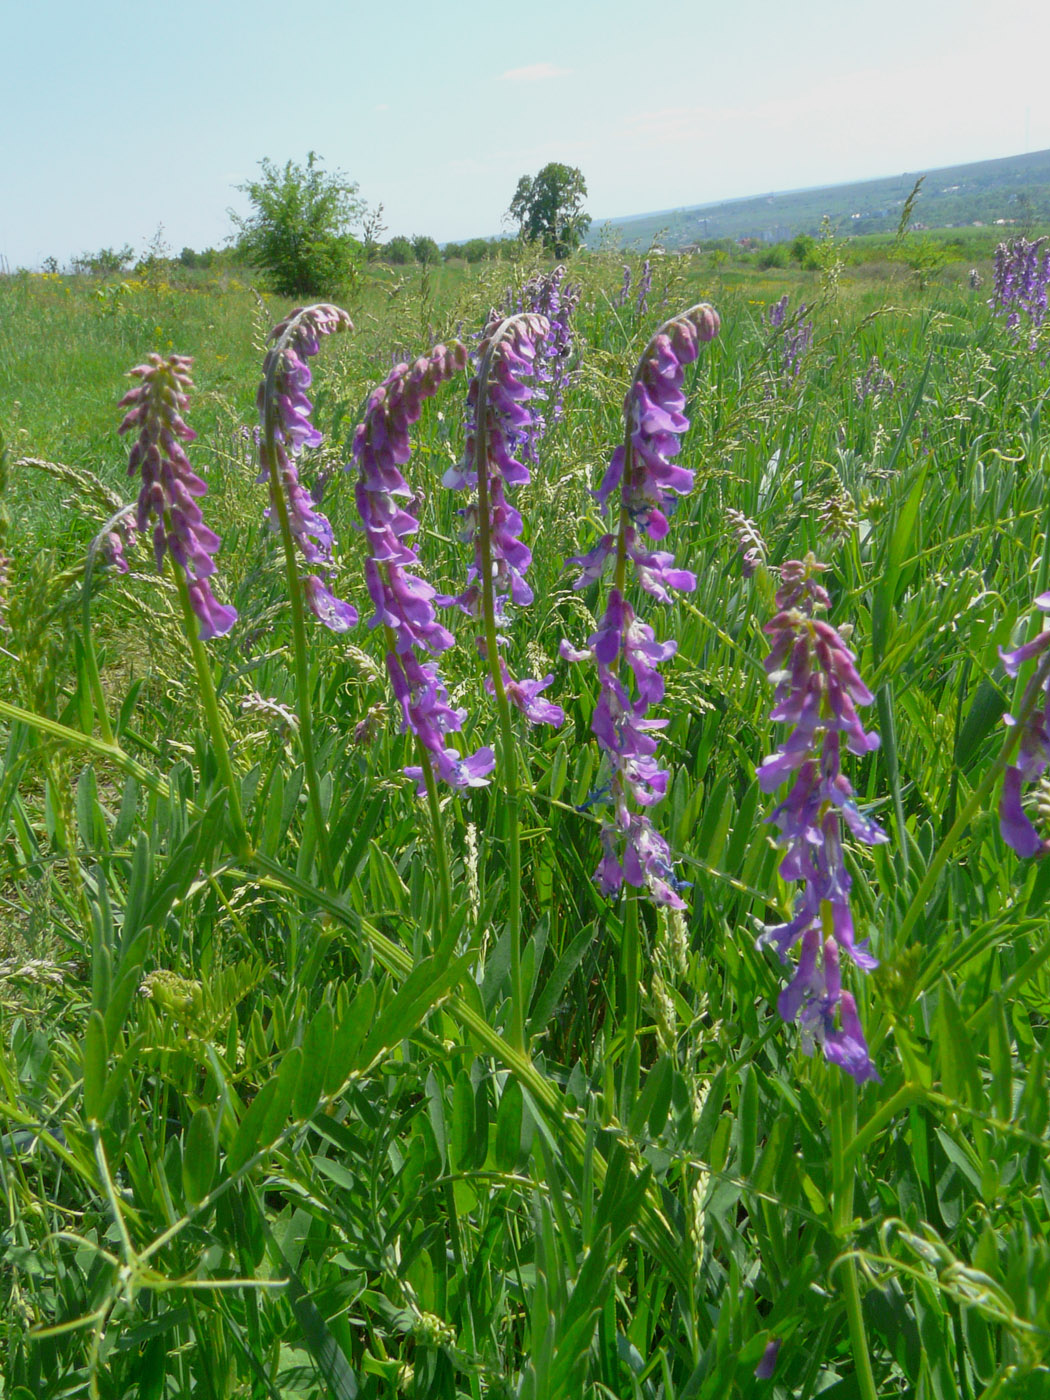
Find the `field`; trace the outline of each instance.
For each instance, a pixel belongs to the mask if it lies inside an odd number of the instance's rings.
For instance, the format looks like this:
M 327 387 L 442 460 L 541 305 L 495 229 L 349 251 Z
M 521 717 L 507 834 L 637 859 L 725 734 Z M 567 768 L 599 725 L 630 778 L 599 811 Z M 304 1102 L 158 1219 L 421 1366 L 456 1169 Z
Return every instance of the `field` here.
M 646 296 L 640 259 L 592 253 L 576 255 L 560 285 L 567 349 L 534 381 L 547 397 L 514 400 L 513 326 L 481 342 L 488 315 L 551 293 L 552 267 L 537 260 L 372 271 L 345 306 L 355 327 L 284 339 L 311 368 L 313 443 L 276 347 L 260 442 L 274 484 L 280 444 L 311 501 L 259 483 L 257 394 L 271 330 L 293 309 L 230 271 L 187 279 L 164 267 L 122 281 L 29 274 L 1 279 L 0 665 L 0 1397 L 265 1397 L 706 1400 L 1045 1397 L 1050 1391 L 1050 958 L 1046 688 L 1040 597 L 1050 585 L 1047 328 L 995 314 L 989 263 L 957 261 L 913 277 L 900 263 L 845 268 L 828 239 L 812 272 L 708 255 L 654 258 Z M 206 488 L 219 622 L 202 641 L 193 574 L 114 518 L 140 491 L 126 464 L 147 407 L 172 429 L 177 378 L 126 378 L 149 354 L 193 356 L 186 453 Z M 393 617 L 395 573 L 358 517 L 367 508 L 415 515 L 413 573 L 447 596 L 466 589 L 477 526 L 481 611 L 438 607 L 442 683 L 415 681 L 402 639 L 429 623 L 429 591 L 416 588 Z M 456 489 L 477 374 L 492 413 L 545 415 L 509 439 L 532 475 L 482 478 L 513 507 L 499 528 Z M 466 371 L 418 365 L 405 495 L 362 463 L 382 405 L 368 396 L 398 366 L 459 337 L 472 357 Z M 638 368 L 652 415 L 631 451 L 693 472 L 657 490 L 629 452 L 622 491 L 606 474 Z M 527 584 L 501 622 L 482 584 L 510 585 L 515 508 L 532 557 Z M 332 631 L 309 612 L 311 567 L 361 621 Z M 537 678 L 563 718 L 515 709 L 512 676 Z M 168 549 L 204 537 L 166 485 Z M 663 344 L 664 380 L 643 355 L 659 325 L 695 308 Z M 336 544 L 318 563 L 316 541 L 295 525 L 323 509 Z M 131 387 L 167 393 L 115 406 Z

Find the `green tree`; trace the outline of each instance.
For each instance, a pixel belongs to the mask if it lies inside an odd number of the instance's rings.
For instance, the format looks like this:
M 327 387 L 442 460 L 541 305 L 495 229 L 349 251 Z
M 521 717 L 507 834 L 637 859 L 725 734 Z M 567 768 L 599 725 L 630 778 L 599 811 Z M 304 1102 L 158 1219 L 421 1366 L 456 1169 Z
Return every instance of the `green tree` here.
M 408 238 L 402 235 L 397 235 L 388 242 L 383 248 L 382 257 L 385 262 L 395 265 L 405 265 L 413 261 L 414 255 L 412 243 Z
M 412 238 L 412 247 L 416 261 L 422 264 L 435 264 L 441 261 L 441 256 L 439 248 L 436 242 L 431 236 L 417 235 Z
M 358 195 L 358 186 L 340 172 L 325 172 L 320 157 L 310 151 L 305 166 L 289 161 L 281 168 L 265 158 L 260 163 L 262 178 L 236 187 L 248 195 L 254 210 L 246 218 L 230 212 L 238 233 L 239 250 L 250 264 L 266 273 L 275 292 L 288 296 L 325 296 L 344 288 L 355 281 L 362 258 L 362 244 L 350 233 L 366 208 Z
M 518 223 L 521 237 L 528 242 L 539 241 L 557 257 L 563 257 L 576 250 L 582 242 L 591 222 L 590 216 L 583 211 L 583 201 L 587 194 L 586 184 L 580 169 L 553 162 L 547 164 L 535 177 L 521 176 L 509 209 L 509 216 Z

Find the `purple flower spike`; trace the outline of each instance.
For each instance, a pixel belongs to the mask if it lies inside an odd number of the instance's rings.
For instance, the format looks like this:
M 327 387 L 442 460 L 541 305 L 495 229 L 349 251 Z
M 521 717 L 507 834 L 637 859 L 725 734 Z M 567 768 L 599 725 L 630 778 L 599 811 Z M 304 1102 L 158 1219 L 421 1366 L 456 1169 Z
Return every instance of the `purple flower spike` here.
M 1028 660 L 1039 659 L 1039 664 L 1024 692 L 1021 705 L 1022 720 L 1016 759 L 1005 768 L 999 812 L 1001 835 L 1006 843 L 1019 855 L 1025 858 L 1050 854 L 1050 841 L 1043 839 L 1022 807 L 1023 783 L 1038 780 L 1050 765 L 1050 655 L 1044 655 L 1050 645 L 1050 631 L 1042 631 L 1031 641 L 1010 652 L 1000 651 L 1000 658 L 1008 675 L 1015 679 Z M 1050 594 L 1042 594 L 1033 601 L 1042 612 L 1050 611 Z M 1019 721 L 1012 716 L 1005 715 L 1007 726 L 1016 727 Z
M 1022 314 L 1029 330 L 1029 348 L 1034 349 L 1047 314 L 1050 285 L 1050 246 L 1045 236 L 1032 241 L 1020 236 L 998 246 L 995 256 L 994 291 L 989 304 L 997 315 L 1005 317 L 1008 330 L 1015 342 L 1020 338 Z
M 775 754 L 765 758 L 756 773 L 764 793 L 789 782 L 789 792 L 767 819 L 779 828 L 780 877 L 801 886 L 790 921 L 764 929 L 758 946 L 772 944 L 785 964 L 792 946 L 801 945 L 794 976 L 777 1000 L 782 1019 L 799 1024 L 806 1054 L 819 1042 L 828 1061 L 838 1064 L 860 1083 L 878 1076 L 870 1059 L 851 993 L 842 990 L 839 961 L 841 951 L 864 973 L 878 965 L 864 943 L 856 944 L 849 902 L 851 879 L 845 865 L 842 843 L 843 822 L 855 839 L 871 846 L 888 841 L 885 831 L 858 807 L 850 783 L 841 769 L 842 744 L 859 756 L 878 747 L 878 735 L 863 731 L 855 707 L 871 704 L 873 697 L 856 670 L 856 659 L 836 630 L 813 614 L 831 604 L 819 577 L 824 568 L 810 555 L 803 561 L 788 561 L 780 570 L 782 585 L 775 598 L 780 611 L 765 628 L 772 645 L 764 666 L 776 687 L 771 718 L 793 726 Z
M 260 471 L 257 481 L 269 483 L 271 503 L 265 515 L 271 529 L 280 532 L 277 492 L 281 493 L 292 539 L 307 563 L 321 569 L 328 580 L 332 574 L 333 532 L 327 517 L 317 509 L 321 495 L 308 492 L 299 479 L 297 461 L 304 448 L 316 448 L 324 439 L 311 420 L 312 404 L 305 392 L 313 377 L 307 360 L 318 353 L 322 336 L 353 328 L 348 314 L 340 308 L 323 303 L 294 311 L 271 332 L 272 348 L 267 352 L 256 400 L 263 431 L 258 440 Z M 307 606 L 324 625 L 337 632 L 345 632 L 357 622 L 356 609 L 335 597 L 316 573 L 302 579 Z
M 150 354 L 148 361 L 129 372 L 141 382 L 119 402 L 127 411 L 118 432 L 123 434 L 137 428 L 137 437 L 129 453 L 128 475 L 141 474 L 136 520 L 137 528 L 145 532 L 153 521 L 152 535 L 158 573 L 166 553 L 186 572 L 192 609 L 200 622 L 200 637 L 203 641 L 229 632 L 237 618 L 236 610 L 215 600 L 208 581 L 215 568 L 213 557 L 221 541 L 205 524 L 197 502 L 206 492 L 206 485 L 192 470 L 182 444 L 193 441 L 196 435 L 183 419 L 192 383 L 189 372 L 193 360 L 186 356 Z
M 648 718 L 648 707 L 662 700 L 665 686 L 657 667 L 676 653 L 676 642 L 659 643 L 652 628 L 639 620 L 619 586 L 609 592 L 605 614 L 584 651 L 562 641 L 561 656 L 574 662 L 592 658 L 598 669 L 600 693 L 592 718 L 592 731 L 609 761 L 611 776 L 604 793 L 613 809 L 601 832 L 603 855 L 595 877 L 603 894 L 615 894 L 625 883 L 645 891 L 652 902 L 678 909 L 684 908 L 668 845 L 646 813 L 666 795 L 670 776 L 654 759 L 657 743 L 653 733 L 668 722 Z M 593 549 L 568 561 L 582 569 L 574 587 L 580 588 L 598 580 L 609 562 L 615 561 L 618 580 L 625 577 L 628 560 L 640 589 L 664 602 L 671 602 L 670 589 L 690 591 L 697 581 L 691 572 L 677 568 L 671 552 L 648 550 L 639 540 L 639 529 L 658 541 L 666 534 L 674 497 L 692 488 L 693 473 L 670 463 L 688 426 L 682 389 L 684 365 L 696 360 L 700 344 L 716 336 L 720 322 L 714 309 L 704 303 L 662 325 L 643 353 L 624 403 L 625 441 L 616 448 L 596 497 L 605 508 L 615 491 L 619 493 L 618 534 L 606 534 Z
M 439 597 L 442 606 L 456 605 L 485 625 L 483 578 L 491 578 L 493 618 L 498 644 L 508 619 L 508 603 L 528 607 L 534 596 L 525 576 L 533 556 L 520 537 L 523 523 L 520 513 L 508 503 L 505 490 L 529 483 L 529 469 L 515 454 L 521 445 L 533 440 L 533 423 L 526 405 L 536 393 L 523 380 L 534 375 L 540 348 L 551 333 L 551 322 L 544 316 L 528 312 L 503 319 L 491 317 L 479 349 L 479 368 L 468 389 L 469 417 L 463 461 L 445 473 L 444 484 L 453 489 L 476 486 L 477 500 L 461 512 L 465 522 L 464 539 L 474 545 L 474 561 L 467 574 L 467 586 L 459 595 Z M 553 679 L 517 681 L 500 658 L 500 675 L 506 696 L 531 723 L 562 724 L 565 715 L 560 706 L 535 698 Z M 493 665 L 485 636 L 479 638 L 479 647 Z M 489 679 L 490 692 L 495 693 L 495 680 Z
M 420 662 L 419 653 L 437 657 L 454 643 L 453 635 L 438 622 L 434 611 L 435 589 L 411 570 L 419 567 L 418 555 L 409 540 L 419 529 L 416 499 L 399 469 L 411 459 L 410 427 L 419 420 L 423 402 L 435 394 L 441 384 L 466 367 L 467 351 L 456 341 L 449 347 L 439 345 L 411 365 L 401 362 L 369 396 L 363 421 L 355 428 L 351 453 L 356 472 L 355 499 L 370 553 L 365 564 L 366 585 L 375 608 L 370 627 L 385 626 L 388 640 L 387 670 L 403 716 L 402 732 L 412 732 L 427 750 L 436 776 L 456 789 L 485 785 L 496 760 L 487 747 L 466 758 L 445 742 L 445 735 L 460 729 L 467 712 L 451 708 L 436 662 Z M 422 767 L 404 768 L 422 796 L 426 790 Z

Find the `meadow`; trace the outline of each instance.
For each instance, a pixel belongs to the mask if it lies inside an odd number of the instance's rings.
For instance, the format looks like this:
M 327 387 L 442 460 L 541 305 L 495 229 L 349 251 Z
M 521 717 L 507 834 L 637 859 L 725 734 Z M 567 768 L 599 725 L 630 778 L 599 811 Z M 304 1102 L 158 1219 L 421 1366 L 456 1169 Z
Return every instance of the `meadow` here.
M 1038 1400 L 1050 1393 L 1049 867 L 1038 828 L 1050 817 L 1043 611 L 1050 609 L 1050 469 L 1042 412 L 1050 384 L 1038 299 L 1015 326 L 994 308 L 992 267 L 952 262 L 919 281 L 900 265 L 845 267 L 831 239 L 813 272 L 703 255 L 654 258 L 644 296 L 642 258 L 580 253 L 560 275 L 540 259 L 372 271 L 345 304 L 353 330 L 253 289 L 247 274 L 0 278 L 0 1038 L 0 1397 L 522 1398 Z M 142 487 L 126 470 L 138 427 L 168 453 L 176 407 L 197 435 L 184 449 L 200 479 L 217 611 L 208 612 L 178 545 L 207 538 L 165 484 L 167 556 L 157 573 L 151 533 L 116 518 Z M 383 510 L 426 584 L 467 604 L 435 609 L 425 588 L 393 601 L 394 573 L 377 546 Z M 540 322 L 497 322 L 542 302 L 564 335 L 555 354 Z M 624 438 L 624 394 L 637 408 L 622 484 L 608 463 Z M 487 467 L 499 432 L 531 477 Z M 383 457 L 404 392 L 411 449 Z M 434 638 L 419 681 L 406 639 L 418 626 Z M 510 506 L 497 527 L 470 490 L 478 482 Z M 484 578 L 516 594 L 502 618 Z M 463 357 L 416 359 L 461 340 Z M 304 557 L 330 594 L 303 582 Z

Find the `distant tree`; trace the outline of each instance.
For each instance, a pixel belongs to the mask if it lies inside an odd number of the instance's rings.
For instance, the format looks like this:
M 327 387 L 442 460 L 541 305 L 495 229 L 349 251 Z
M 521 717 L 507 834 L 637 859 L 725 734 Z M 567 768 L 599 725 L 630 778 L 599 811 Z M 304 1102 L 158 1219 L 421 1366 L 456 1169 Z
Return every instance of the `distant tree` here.
M 414 260 L 414 252 L 412 243 L 407 237 L 399 235 L 391 239 L 383 248 L 382 257 L 387 263 L 398 265 L 406 265 Z
M 804 232 L 797 234 L 789 246 L 789 253 L 791 260 L 797 263 L 802 267 L 808 267 L 816 249 L 816 240 L 810 235 Z
M 442 250 L 442 254 L 444 261 L 448 262 L 464 258 L 464 249 L 462 244 L 458 243 L 446 243 Z
M 236 187 L 248 195 L 254 210 L 246 218 L 230 212 L 238 234 L 239 250 L 250 264 L 266 273 L 274 290 L 284 296 L 325 296 L 355 281 L 363 253 L 361 243 L 351 235 L 351 228 L 358 223 L 364 210 L 357 185 L 340 172 L 324 172 L 321 158 L 311 151 L 304 166 L 289 160 L 282 168 L 265 159 L 260 162 L 262 178 Z
M 463 246 L 462 254 L 468 262 L 472 264 L 477 263 L 489 256 L 491 245 L 489 240 L 482 238 L 475 238 L 467 241 Z
M 583 201 L 587 194 L 586 184 L 580 169 L 553 162 L 548 164 L 534 177 L 522 176 L 508 211 L 511 218 L 518 224 L 521 237 L 528 242 L 539 241 L 557 257 L 563 257 L 576 250 L 582 242 L 591 222 L 590 216 L 583 211 Z
M 417 235 L 411 239 L 413 251 L 416 261 L 422 264 L 431 264 L 438 263 L 441 259 L 440 251 L 435 240 L 430 236 Z
M 126 243 L 123 248 L 116 250 L 109 247 L 103 248 L 94 253 L 85 253 L 72 259 L 72 268 L 74 272 L 102 276 L 111 275 L 125 270 L 135 257 L 134 249 Z

